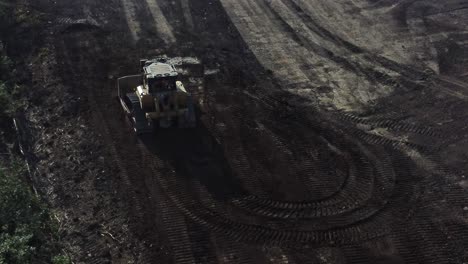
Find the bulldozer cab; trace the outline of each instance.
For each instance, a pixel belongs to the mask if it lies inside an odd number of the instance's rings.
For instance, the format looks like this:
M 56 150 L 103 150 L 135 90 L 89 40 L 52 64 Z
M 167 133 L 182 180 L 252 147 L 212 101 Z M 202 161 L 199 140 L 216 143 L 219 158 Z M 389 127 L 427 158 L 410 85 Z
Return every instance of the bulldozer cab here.
M 176 70 L 173 65 L 162 62 L 158 60 L 152 60 L 148 61 L 144 60 L 140 62 L 143 64 L 144 82 L 145 87 L 148 89 L 148 93 L 153 94 L 161 92 L 176 91 L 176 81 L 178 74 Z
M 153 78 L 145 78 L 145 84 L 147 85 L 148 89 L 148 93 L 153 94 L 164 92 L 176 91 L 176 77 L 167 77 L 163 78 L 159 77 L 155 77 Z

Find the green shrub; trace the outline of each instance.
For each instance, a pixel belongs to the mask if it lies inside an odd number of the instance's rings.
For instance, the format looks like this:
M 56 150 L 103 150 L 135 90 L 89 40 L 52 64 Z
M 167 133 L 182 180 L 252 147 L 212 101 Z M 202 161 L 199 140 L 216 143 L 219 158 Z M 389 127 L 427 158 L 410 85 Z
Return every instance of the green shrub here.
M 52 264 L 71 264 L 71 262 L 69 258 L 67 256 L 63 255 L 57 255 L 59 256 L 55 256 L 52 260 Z
M 37 199 L 28 186 L 23 180 L 24 170 L 21 166 L 13 165 L 11 169 L 0 168 L 0 264 L 6 263 L 11 264 L 20 264 L 44 262 L 47 258 L 49 263 L 51 257 L 57 249 L 54 234 L 54 229 L 48 212 L 44 205 Z
M 7 225 L 2 227 L 0 235 L 0 263 L 3 264 L 12 263 L 10 264 L 19 263 L 31 263 L 35 248 L 31 246 L 31 242 L 33 238 L 34 234 L 32 234 L 30 229 L 27 225 L 22 225 L 16 226 L 12 231 L 8 231 L 11 227 Z

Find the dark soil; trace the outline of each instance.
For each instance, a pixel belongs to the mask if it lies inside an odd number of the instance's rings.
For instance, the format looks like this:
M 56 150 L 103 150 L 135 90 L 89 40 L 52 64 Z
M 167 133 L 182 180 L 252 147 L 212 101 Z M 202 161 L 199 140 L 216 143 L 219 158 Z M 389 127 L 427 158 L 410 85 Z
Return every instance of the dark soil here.
M 44 1 L 18 3 L 21 8 L 41 15 L 38 39 L 32 39 L 33 52 L 25 66 L 30 73 L 31 89 L 26 117 L 30 135 L 30 150 L 36 163 L 34 184 L 55 210 L 62 227 L 64 245 L 75 263 L 461 263 L 468 261 L 467 189 L 468 141 L 466 124 L 468 89 L 466 32 L 467 16 L 458 12 L 468 5 L 467 1 L 451 1 L 443 7 L 429 0 L 422 9 L 407 1 L 361 1 L 365 7 L 353 7 L 348 13 L 358 17 L 372 11 L 396 6 L 387 18 L 388 24 L 397 27 L 391 37 L 417 36 L 419 41 L 428 41 L 420 50 L 408 50 L 408 61 L 360 43 L 362 36 L 346 40 L 339 23 L 315 19 L 297 0 L 252 1 L 252 6 L 239 2 L 253 22 L 244 24 L 255 28 L 260 10 L 272 18 L 271 30 L 281 32 L 289 42 L 276 40 L 261 46 L 234 16 L 236 10 L 224 9 L 232 0 L 165 1 L 115 0 L 104 2 L 89 1 Z M 163 53 L 172 56 L 198 57 L 208 69 L 216 69 L 217 73 L 206 76 L 204 90 L 189 89 L 197 94 L 203 114 L 198 128 L 189 130 L 170 129 L 139 137 L 134 135 L 116 99 L 116 78 L 138 72 L 138 60 Z M 294 83 L 284 74 L 294 61 L 308 79 L 334 78 L 326 85 Z M 289 20 L 280 4 L 292 11 L 303 30 Z M 362 83 L 354 87 L 347 75 L 359 76 Z M 27 47 L 10 45 L 11 53 L 20 54 Z M 282 59 L 281 47 L 292 52 Z M 310 34 L 317 34 L 319 41 L 311 41 Z M 344 78 L 333 70 L 337 64 Z M 322 65 L 311 63 L 318 57 Z M 334 4 L 349 10 L 346 4 Z M 299 56 L 306 51 L 311 57 Z M 391 92 L 381 92 L 390 86 Z

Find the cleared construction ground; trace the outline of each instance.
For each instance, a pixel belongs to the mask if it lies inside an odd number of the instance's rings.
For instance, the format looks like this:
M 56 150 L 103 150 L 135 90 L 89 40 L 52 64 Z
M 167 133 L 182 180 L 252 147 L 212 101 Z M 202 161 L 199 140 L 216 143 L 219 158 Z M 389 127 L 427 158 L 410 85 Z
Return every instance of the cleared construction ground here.
M 43 29 L 42 54 L 31 64 L 32 104 L 26 117 L 34 139 L 30 149 L 37 159 L 35 185 L 59 212 L 57 216 L 70 231 L 64 234 L 64 241 L 75 263 L 288 263 L 423 263 L 452 264 L 468 262 L 468 178 L 468 118 L 468 1 L 403 1 L 236 0 L 176 0 L 42 1 L 23 2 L 27 8 L 48 15 L 49 22 Z M 167 129 L 137 138 L 124 117 L 116 95 L 117 77 L 138 73 L 138 59 L 160 55 L 191 57 L 203 62 L 206 74 L 204 83 L 196 82 L 186 87 L 197 99 L 204 113 L 197 129 Z

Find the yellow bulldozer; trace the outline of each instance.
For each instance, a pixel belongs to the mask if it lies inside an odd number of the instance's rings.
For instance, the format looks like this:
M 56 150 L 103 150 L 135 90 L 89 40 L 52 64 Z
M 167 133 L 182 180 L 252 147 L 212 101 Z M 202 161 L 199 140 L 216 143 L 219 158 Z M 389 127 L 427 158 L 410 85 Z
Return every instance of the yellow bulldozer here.
M 175 66 L 166 58 L 158 58 L 149 60 L 146 59 L 140 60 L 141 73 L 136 75 L 125 76 L 118 79 L 117 85 L 118 91 L 118 96 L 123 109 L 133 126 L 134 130 L 137 134 L 151 133 L 158 128 L 167 128 L 171 127 L 188 128 L 192 128 L 196 126 L 197 122 L 195 104 L 193 97 L 185 88 L 183 84 L 179 79 L 179 74 Z

